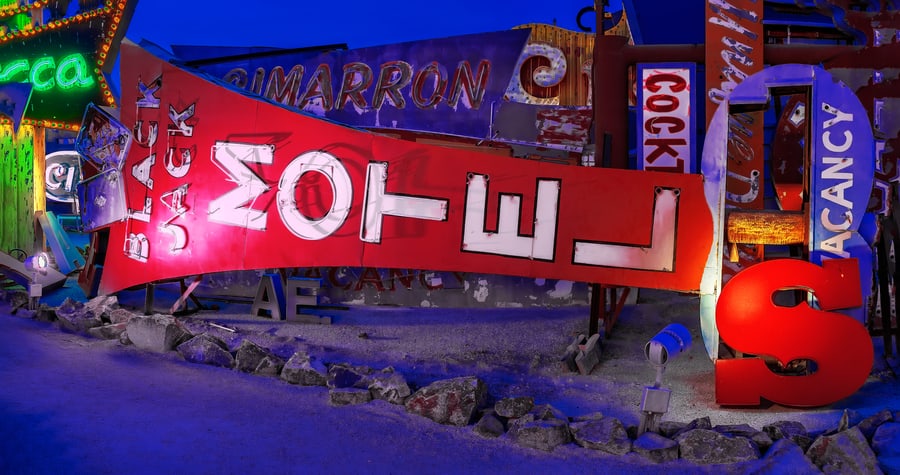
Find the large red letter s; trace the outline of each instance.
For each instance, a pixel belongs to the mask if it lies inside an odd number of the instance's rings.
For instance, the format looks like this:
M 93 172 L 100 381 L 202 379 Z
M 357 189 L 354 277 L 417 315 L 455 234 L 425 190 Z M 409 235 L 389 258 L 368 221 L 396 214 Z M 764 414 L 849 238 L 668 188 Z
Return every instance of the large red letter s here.
M 723 289 L 717 304 L 717 324 L 722 340 L 737 351 L 754 355 L 766 355 L 776 358 L 783 366 L 796 359 L 813 360 L 816 369 L 813 374 L 799 376 L 776 374 L 769 370 L 763 359 L 757 357 L 716 360 L 715 370 L 717 403 L 723 405 L 759 405 L 761 398 L 783 405 L 812 407 L 830 404 L 851 395 L 861 387 L 870 373 L 873 362 L 873 349 L 870 337 L 863 325 L 848 316 L 826 311 L 862 305 L 858 263 L 856 259 L 837 259 L 825 261 L 822 268 L 802 260 L 780 259 L 757 264 L 735 275 Z M 815 295 L 819 309 L 813 309 L 805 301 L 794 307 L 777 306 L 773 301 L 774 292 L 791 289 L 807 290 Z

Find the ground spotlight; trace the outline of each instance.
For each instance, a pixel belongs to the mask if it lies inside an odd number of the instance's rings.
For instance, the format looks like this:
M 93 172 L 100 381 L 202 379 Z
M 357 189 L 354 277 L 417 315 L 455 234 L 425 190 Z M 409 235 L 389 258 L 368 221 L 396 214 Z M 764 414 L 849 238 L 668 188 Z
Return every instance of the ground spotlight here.
M 674 323 L 665 327 L 652 338 L 644 347 L 644 352 L 647 359 L 656 368 L 656 377 L 654 385 L 645 387 L 642 394 L 640 424 L 638 430 L 638 435 L 648 431 L 657 431 L 660 418 L 668 409 L 671 393 L 670 389 L 662 388 L 662 376 L 668 363 L 689 349 L 691 345 L 691 338 L 689 330 L 681 324 Z
M 27 270 L 45 275 L 49 266 L 49 255 L 45 252 L 40 252 L 25 259 L 24 263 Z
M 42 295 L 42 284 L 37 282 L 37 274 L 46 275 L 50 264 L 47 252 L 39 252 L 25 259 L 24 264 L 27 270 L 32 272 L 31 281 L 29 285 L 29 310 L 36 310 L 38 306 L 39 300 Z

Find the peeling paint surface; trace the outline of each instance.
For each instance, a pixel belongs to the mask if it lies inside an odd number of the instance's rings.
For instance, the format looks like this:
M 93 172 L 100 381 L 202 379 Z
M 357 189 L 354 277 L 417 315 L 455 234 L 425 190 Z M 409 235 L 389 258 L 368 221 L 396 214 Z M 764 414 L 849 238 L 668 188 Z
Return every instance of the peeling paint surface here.
M 478 288 L 474 291 L 473 296 L 475 300 L 483 304 L 487 299 L 489 295 L 488 281 L 484 279 L 480 279 L 478 282 Z
M 548 296 L 553 299 L 562 299 L 571 298 L 574 285 L 573 282 L 560 280 L 556 282 L 554 289 L 547 292 Z

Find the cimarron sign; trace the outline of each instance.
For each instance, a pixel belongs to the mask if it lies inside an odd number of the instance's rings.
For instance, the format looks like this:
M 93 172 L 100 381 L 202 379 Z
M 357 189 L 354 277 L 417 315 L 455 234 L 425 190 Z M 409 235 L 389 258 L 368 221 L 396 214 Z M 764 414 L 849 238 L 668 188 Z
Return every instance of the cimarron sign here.
M 220 60 L 198 60 L 198 69 L 248 92 L 299 110 L 357 127 L 402 129 L 482 138 L 489 135 L 492 113 L 500 106 L 531 30 L 521 29 L 461 36 L 357 49 L 324 52 L 266 51 L 243 55 L 231 54 Z M 226 54 L 229 50 L 212 47 L 183 46 L 174 49 L 181 59 L 204 58 Z
M 123 104 L 122 123 L 134 125 L 134 140 L 122 172 L 129 212 L 126 218 L 111 225 L 109 247 L 100 284 L 100 293 L 109 293 L 150 281 L 226 270 L 326 266 L 409 268 L 501 274 L 697 291 L 711 242 L 712 224 L 699 175 L 591 169 L 492 156 L 398 140 L 348 128 L 249 97 L 227 84 L 183 69 L 135 45 L 122 45 Z

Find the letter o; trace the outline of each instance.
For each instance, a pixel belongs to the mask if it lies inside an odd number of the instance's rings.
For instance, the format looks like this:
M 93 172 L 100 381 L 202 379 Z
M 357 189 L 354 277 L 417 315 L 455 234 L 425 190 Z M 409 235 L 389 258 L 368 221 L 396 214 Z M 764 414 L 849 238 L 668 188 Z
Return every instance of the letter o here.
M 353 193 L 350 176 L 340 160 L 327 152 L 311 151 L 299 155 L 286 167 L 279 181 L 277 197 L 278 211 L 284 224 L 295 235 L 306 240 L 320 240 L 329 236 L 339 229 L 346 219 L 351 208 Z M 333 202 L 328 212 L 321 219 L 311 219 L 303 215 L 297 207 L 295 189 L 302 175 L 308 172 L 318 172 L 326 177 L 332 188 Z
M 661 113 L 668 112 L 672 112 L 678 109 L 680 105 L 680 102 L 678 98 L 674 96 L 661 94 L 655 94 L 648 97 L 646 101 L 647 108 L 651 111 Z
M 674 73 L 663 73 L 659 74 L 656 74 L 648 78 L 645 83 L 645 86 L 647 90 L 653 93 L 659 92 L 663 86 L 659 84 L 667 82 L 673 84 L 667 88 L 673 92 L 681 92 L 685 90 L 687 86 L 687 81 L 682 77 Z

